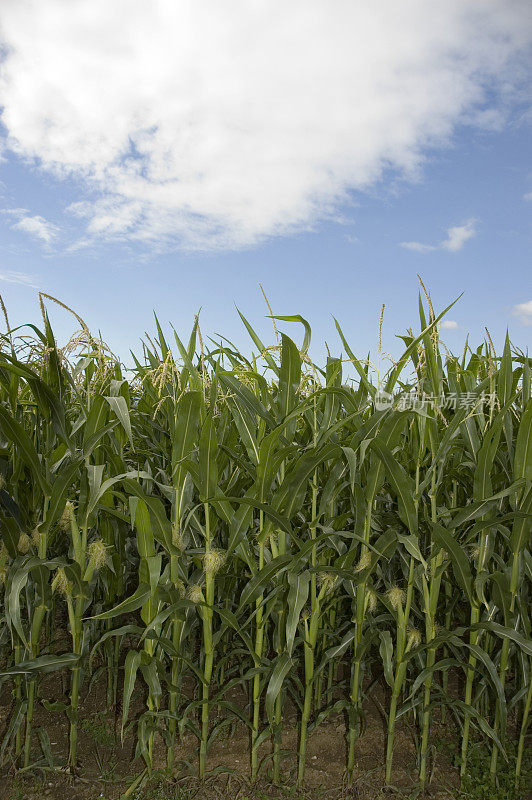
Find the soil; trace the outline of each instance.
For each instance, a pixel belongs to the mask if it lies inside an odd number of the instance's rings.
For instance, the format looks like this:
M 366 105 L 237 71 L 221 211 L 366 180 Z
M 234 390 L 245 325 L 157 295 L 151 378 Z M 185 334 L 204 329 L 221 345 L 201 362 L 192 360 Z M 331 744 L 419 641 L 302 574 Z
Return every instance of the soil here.
M 186 734 L 176 749 L 176 763 L 172 778 L 165 775 L 165 749 L 161 742 L 154 756 L 156 771 L 154 779 L 137 794 L 130 795 L 145 800 L 261 800 L 290 797 L 299 800 L 374 800 L 410 795 L 416 783 L 415 747 L 411 730 L 408 725 L 397 724 L 394 760 L 394 793 L 383 791 L 385 730 L 378 704 L 367 702 L 365 728 L 357 743 L 357 759 L 354 779 L 348 784 L 345 773 L 346 749 L 346 722 L 343 716 L 330 717 L 311 734 L 308 743 L 306 779 L 303 787 L 294 788 L 298 731 L 295 716 L 288 711 L 284 724 L 283 749 L 287 752 L 283 762 L 283 776 L 288 788 L 275 788 L 266 780 L 270 762 L 266 757 L 261 779 L 252 786 L 249 780 L 249 738 L 245 725 L 239 725 L 211 744 L 208 762 L 210 776 L 201 783 L 194 775 L 197 768 L 198 742 L 192 733 Z M 17 772 L 8 764 L 0 774 L 0 800 L 117 800 L 143 770 L 144 764 L 134 753 L 134 730 L 128 734 L 122 745 L 119 734 L 119 713 L 106 713 L 104 688 L 95 683 L 80 705 L 79 767 L 75 776 L 64 768 L 68 751 L 68 724 L 64 712 L 51 711 L 38 704 L 34 719 L 34 759 L 41 763 L 25 773 Z M 433 740 L 441 745 L 432 749 L 432 778 L 428 795 L 434 800 L 450 800 L 458 784 L 457 774 L 445 752 L 446 726 L 434 719 Z M 41 696 L 63 700 L 66 688 L 56 676 L 46 676 L 41 683 Z M 38 727 L 48 734 L 54 759 L 54 768 L 43 763 L 37 736 Z M 8 720 L 11 703 L 10 692 L 5 685 L 0 697 L 0 735 Z M 134 702 L 138 711 L 142 709 L 143 699 L 140 691 Z M 269 751 L 266 745 L 261 755 L 267 756 Z

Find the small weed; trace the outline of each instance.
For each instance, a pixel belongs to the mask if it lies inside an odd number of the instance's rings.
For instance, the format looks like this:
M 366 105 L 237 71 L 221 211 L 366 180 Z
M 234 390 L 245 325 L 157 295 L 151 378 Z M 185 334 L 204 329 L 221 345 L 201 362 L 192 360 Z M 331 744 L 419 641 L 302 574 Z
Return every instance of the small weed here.
M 23 800 L 26 796 L 26 790 L 21 779 L 17 775 L 13 780 L 11 788 L 12 796 L 12 800 Z
M 170 780 L 163 775 L 154 775 L 148 783 L 134 795 L 135 800 L 192 800 L 192 793 L 187 787 L 173 785 Z
M 135 796 L 135 800 L 220 800 L 224 797 L 224 800 L 321 800 L 324 795 L 320 789 L 313 789 L 311 795 L 295 785 L 283 787 L 275 787 L 266 783 L 260 786 L 251 786 L 244 780 L 240 786 L 234 784 L 206 783 L 193 779 L 189 785 L 185 786 L 172 784 L 164 775 L 153 776 L 151 781 Z
M 507 763 L 500 757 L 498 764 L 495 784 L 492 783 L 490 773 L 490 755 L 482 743 L 476 743 L 471 746 L 468 758 L 468 764 L 467 773 L 464 777 L 461 787 L 456 796 L 456 800 L 525 800 L 527 792 L 532 786 L 532 769 L 524 767 L 519 788 L 515 788 L 515 766 L 516 758 L 515 747 L 508 745 L 506 749 L 508 757 Z M 455 766 L 459 767 L 459 756 L 454 747 L 449 747 L 450 753 Z
M 116 743 L 116 736 L 114 732 L 110 727 L 104 715 L 100 713 L 92 713 L 90 717 L 86 717 L 81 720 L 81 729 L 97 744 L 108 747 L 113 747 Z

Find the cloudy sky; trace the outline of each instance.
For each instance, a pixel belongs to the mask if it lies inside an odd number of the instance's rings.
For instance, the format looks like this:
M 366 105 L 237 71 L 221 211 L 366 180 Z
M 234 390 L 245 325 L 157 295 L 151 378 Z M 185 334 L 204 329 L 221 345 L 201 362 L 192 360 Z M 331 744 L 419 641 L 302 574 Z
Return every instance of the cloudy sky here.
M 449 348 L 459 349 L 468 331 L 477 342 L 486 326 L 499 342 L 507 327 L 519 347 L 532 343 L 532 49 L 532 3 L 519 0 L 227 0 L 3 0 L 0 9 L 0 289 L 14 325 L 37 320 L 36 292 L 40 288 L 72 306 L 124 356 L 151 324 L 152 311 L 184 333 L 201 305 L 204 330 L 245 342 L 234 304 L 268 332 L 261 282 L 277 314 L 302 314 L 312 321 L 315 339 L 337 349 L 332 313 L 338 317 L 354 349 L 362 353 L 374 347 L 380 308 L 385 302 L 385 344 L 394 352 L 395 336 L 415 321 L 419 272 L 440 309 L 464 291 L 445 324 Z M 53 320 L 60 335 L 68 334 L 72 321 L 55 311 Z

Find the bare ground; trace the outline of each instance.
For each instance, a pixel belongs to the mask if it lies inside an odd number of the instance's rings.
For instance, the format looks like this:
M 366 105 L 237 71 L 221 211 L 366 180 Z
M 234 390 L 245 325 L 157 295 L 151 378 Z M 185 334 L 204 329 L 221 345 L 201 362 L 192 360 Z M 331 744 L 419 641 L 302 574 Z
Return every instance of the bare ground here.
M 383 789 L 385 733 L 384 722 L 377 705 L 367 702 L 365 729 L 357 743 L 355 776 L 351 783 L 347 782 L 345 772 L 346 750 L 346 720 L 340 715 L 330 718 L 316 729 L 309 737 L 305 785 L 296 789 L 294 785 L 298 733 L 295 717 L 288 712 L 285 720 L 283 774 L 286 786 L 276 788 L 267 781 L 270 763 L 268 745 L 263 748 L 264 766 L 260 780 L 253 786 L 249 780 L 249 736 L 245 727 L 240 725 L 227 732 L 224 738 L 214 742 L 209 753 L 210 776 L 202 783 L 194 776 L 197 766 L 198 743 L 194 735 L 187 733 L 176 748 L 176 764 L 172 776 L 165 775 L 165 749 L 161 742 L 155 753 L 156 776 L 140 793 L 143 800 L 234 800 L 256 800 L 291 797 L 301 800 L 375 800 L 391 795 Z M 123 745 L 120 741 L 118 715 L 105 713 L 105 697 L 102 687 L 95 685 L 80 706 L 79 768 L 74 776 L 64 768 L 68 751 L 68 724 L 64 713 L 48 711 L 40 703 L 35 710 L 34 729 L 46 729 L 54 757 L 54 770 L 43 764 L 25 773 L 16 772 L 11 764 L 0 773 L 0 800 L 117 800 L 143 770 L 143 762 L 134 756 L 134 734 L 127 735 Z M 415 749 L 412 732 L 408 725 L 397 724 L 394 762 L 394 797 L 410 796 L 416 785 Z M 458 784 L 457 775 L 442 745 L 449 734 L 448 727 L 434 720 L 433 740 L 441 745 L 433 748 L 432 779 L 428 796 L 435 800 L 452 797 Z M 43 681 L 42 696 L 63 699 L 64 687 L 57 677 L 50 676 Z M 7 725 L 11 699 L 5 688 L 0 698 L 0 730 Z M 37 739 L 34 735 L 35 760 L 42 759 Z M 139 692 L 136 702 L 138 710 L 142 709 L 143 698 Z

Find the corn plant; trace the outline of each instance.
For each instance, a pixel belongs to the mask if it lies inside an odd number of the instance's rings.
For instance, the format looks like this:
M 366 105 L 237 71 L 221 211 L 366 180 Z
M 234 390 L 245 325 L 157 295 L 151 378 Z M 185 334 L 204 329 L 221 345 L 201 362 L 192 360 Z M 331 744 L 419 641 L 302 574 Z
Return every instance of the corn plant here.
M 404 351 L 385 371 L 380 343 L 375 361 L 357 358 L 338 322 L 339 350 L 321 366 L 311 361 L 311 327 L 301 316 L 272 316 L 275 345 L 266 344 L 243 314 L 239 315 L 252 343 L 246 355 L 225 338 L 204 340 L 197 317 L 186 341 L 173 331 L 171 345 L 158 322 L 127 370 L 76 313 L 80 331 L 62 348 L 56 343 L 46 306 L 55 300 L 41 294 L 42 326 L 5 331 L 0 352 L 0 575 L 2 612 L 0 680 L 11 685 L 13 706 L 0 748 L 0 758 L 27 769 L 50 757 L 51 746 L 37 718 L 40 704 L 66 717 L 69 733 L 68 767 L 76 772 L 84 761 L 77 749 L 81 699 L 103 680 L 107 707 L 121 706 L 121 735 L 135 738 L 140 770 L 129 794 L 161 764 L 170 774 L 185 767 L 176 758 L 176 746 L 186 731 L 198 738 L 198 775 L 209 774 L 209 747 L 224 730 L 237 724 L 248 730 L 251 779 L 266 771 L 276 783 L 290 776 L 304 782 L 309 736 L 332 716 L 345 721 L 347 778 L 356 779 L 356 757 L 370 695 L 384 691 L 386 750 L 381 778 L 393 786 L 396 730 L 407 721 L 415 733 L 420 788 L 429 783 L 434 720 L 443 719 L 456 738 L 463 777 L 473 741 L 490 751 L 492 780 L 513 736 L 516 740 L 515 783 L 520 786 L 532 701 L 530 615 L 532 500 L 532 428 L 531 359 L 506 340 L 499 358 L 489 335 L 475 350 L 466 342 L 462 354 L 452 355 L 440 341 L 440 320 L 427 293 L 419 299 L 419 331 L 402 335 Z M 60 701 L 43 696 L 42 676 L 51 671 L 68 677 L 66 695 Z M 297 753 L 287 754 L 285 732 L 290 717 L 298 721 Z M 53 632 L 66 621 L 71 645 L 58 651 Z

